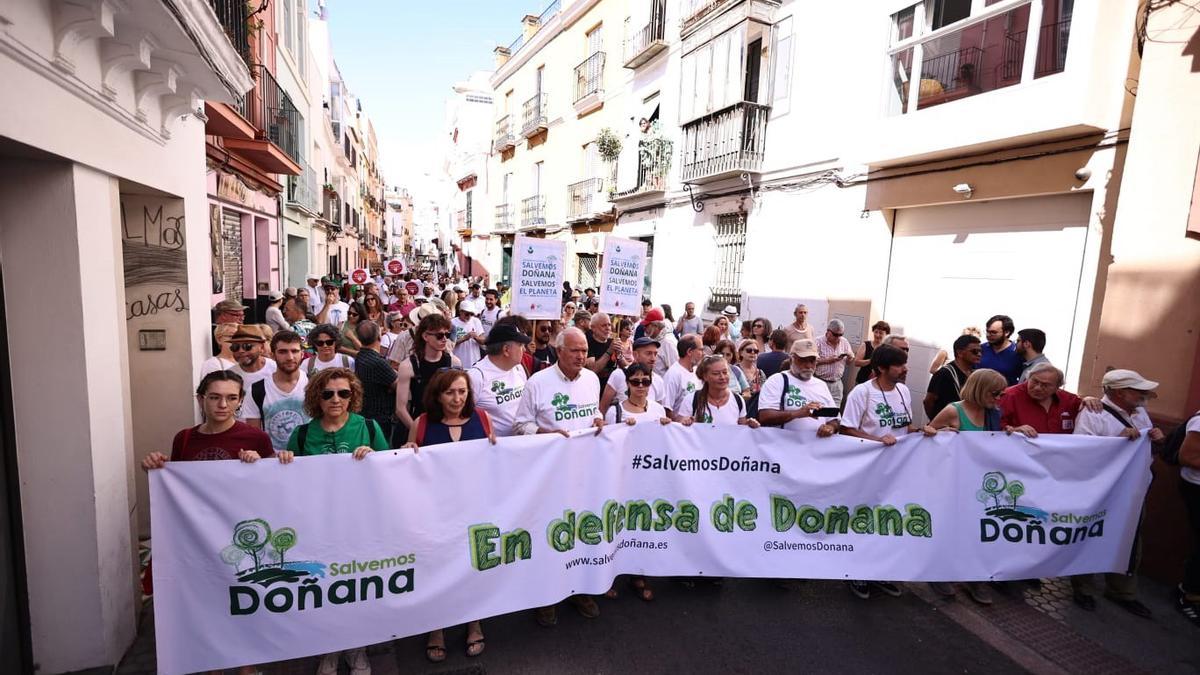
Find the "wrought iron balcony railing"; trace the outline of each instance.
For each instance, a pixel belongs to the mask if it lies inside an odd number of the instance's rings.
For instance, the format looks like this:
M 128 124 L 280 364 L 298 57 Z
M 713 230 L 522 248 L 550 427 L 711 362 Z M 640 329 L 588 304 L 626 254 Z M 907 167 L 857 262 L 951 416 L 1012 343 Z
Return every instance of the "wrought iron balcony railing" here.
M 321 213 L 320 204 L 318 200 L 318 189 L 315 171 L 307 163 L 301 162 L 303 172 L 299 175 L 288 176 L 287 189 L 287 200 L 290 205 L 294 205 L 314 213 Z
M 245 0 L 208 0 L 208 4 L 214 11 L 231 44 L 248 64 L 250 60 L 249 39 L 249 30 L 247 24 L 247 4 Z
M 506 203 L 495 206 L 493 231 L 499 233 L 513 232 L 515 228 L 513 209 L 512 205 Z
M 597 51 L 574 68 L 575 77 L 574 102 L 578 103 L 588 96 L 600 94 L 603 90 L 603 79 L 605 67 L 605 53 Z
M 625 42 L 624 57 L 624 67 L 629 68 L 636 68 L 647 62 L 666 47 L 665 32 L 665 0 L 652 0 L 650 21 L 630 35 Z
M 493 147 L 495 152 L 502 152 L 515 147 L 515 140 L 512 130 L 512 123 L 509 115 L 506 115 L 496 122 L 496 129 L 494 145 Z
M 762 162 L 765 151 L 765 137 L 770 106 L 749 102 L 742 102 L 686 124 L 683 128 L 681 179 L 685 182 L 716 178 L 729 173 L 761 171 Z
M 276 145 L 295 161 L 300 160 L 299 145 L 299 126 L 302 121 L 302 117 L 288 95 L 280 87 L 272 74 L 263 65 L 253 65 L 250 70 L 256 85 L 247 93 L 236 107 L 241 115 L 261 132 L 260 136 Z
M 521 228 L 535 228 L 546 226 L 545 212 L 545 201 L 543 195 L 536 195 L 522 200 L 521 207 L 522 212 L 521 223 Z
M 568 220 L 587 219 L 600 210 L 602 204 L 606 201 L 602 193 L 604 186 L 604 180 L 600 178 L 591 178 L 568 185 Z
M 536 135 L 547 128 L 547 115 L 546 110 L 548 97 L 544 91 L 536 94 L 523 104 L 523 116 L 522 135 L 527 138 Z

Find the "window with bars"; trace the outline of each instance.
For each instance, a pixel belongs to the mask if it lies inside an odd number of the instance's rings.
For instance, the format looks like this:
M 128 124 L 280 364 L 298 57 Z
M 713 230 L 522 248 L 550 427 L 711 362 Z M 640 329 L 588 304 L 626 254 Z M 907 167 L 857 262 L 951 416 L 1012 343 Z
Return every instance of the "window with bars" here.
M 742 273 L 746 242 L 746 221 L 743 213 L 721 214 L 715 226 L 714 243 L 716 248 L 714 281 L 710 289 L 709 310 L 720 311 L 727 305 L 732 305 L 740 311 Z
M 578 254 L 578 267 L 577 280 L 580 288 L 598 288 L 599 264 L 599 256 L 596 254 Z

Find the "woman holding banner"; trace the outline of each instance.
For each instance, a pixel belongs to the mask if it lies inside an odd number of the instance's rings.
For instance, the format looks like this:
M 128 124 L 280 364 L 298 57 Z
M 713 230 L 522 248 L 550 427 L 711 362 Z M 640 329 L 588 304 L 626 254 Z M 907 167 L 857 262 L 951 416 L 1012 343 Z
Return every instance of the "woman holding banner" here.
M 424 412 L 419 415 L 409 433 L 408 442 L 402 447 L 417 450 L 422 447 L 487 438 L 493 444 L 497 443 L 486 411 L 476 408 L 467 373 L 460 369 L 449 369 L 436 373 L 424 392 Z M 483 653 L 485 645 L 481 622 L 477 620 L 467 623 L 466 656 L 475 657 Z M 444 629 L 438 629 L 428 634 L 426 656 L 430 662 L 439 663 L 446 659 Z
M 711 355 L 704 358 L 696 368 L 695 376 L 702 382 L 701 388 L 690 398 L 685 397 L 679 413 L 682 418 L 702 423 L 710 423 L 716 425 L 746 425 L 752 428 L 760 427 L 758 420 L 747 416 L 745 402 L 743 398 L 734 394 L 730 388 L 730 367 L 725 358 L 719 355 Z

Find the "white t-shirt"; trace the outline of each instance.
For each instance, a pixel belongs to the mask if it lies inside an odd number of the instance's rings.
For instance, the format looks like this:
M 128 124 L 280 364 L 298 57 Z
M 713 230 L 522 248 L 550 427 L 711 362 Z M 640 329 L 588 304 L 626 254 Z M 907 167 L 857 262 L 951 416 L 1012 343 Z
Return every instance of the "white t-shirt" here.
M 693 417 L 696 422 L 709 423 L 716 425 L 736 425 L 741 417 L 745 415 L 745 404 L 740 396 L 731 391 L 724 405 L 717 406 L 710 400 L 706 405 L 706 412 L 698 414 L 693 409 L 694 394 L 687 395 L 681 405 L 678 414 L 684 417 Z
M 501 370 L 488 356 L 477 361 L 467 372 L 476 406 L 486 411 L 490 417 L 495 435 L 499 437 L 512 435 L 512 427 L 524 388 L 527 379 L 523 367 L 519 364 L 509 370 Z
M 456 316 L 451 322 L 452 328 L 450 338 L 451 344 L 455 344 L 461 338 L 472 331 L 479 335 L 483 335 L 483 328 L 478 318 L 472 317 L 467 321 L 463 321 Z M 457 344 L 453 349 L 454 355 L 458 357 L 464 368 L 469 367 L 480 359 L 481 352 L 479 343 L 469 338 L 461 344 Z
M 611 373 L 606 385 L 614 390 L 615 394 L 611 407 L 627 399 L 627 384 L 625 372 L 618 368 Z M 654 372 L 651 377 L 652 381 L 648 398 L 653 401 L 663 404 L 665 400 L 665 380 Z
M 318 284 L 317 288 L 306 286 L 308 294 L 308 308 L 314 317 L 319 314 L 324 304 L 324 297 L 322 288 Z
M 1193 484 L 1200 485 L 1200 470 L 1184 466 L 1181 469 L 1181 478 Z M 1195 433 L 1200 433 L 1200 412 L 1187 421 L 1185 429 L 1188 434 Z
M 673 335 L 670 334 L 669 330 L 664 330 L 657 339 L 659 340 L 659 349 L 653 371 L 664 378 L 670 367 L 678 361 L 678 342 Z
M 587 428 L 593 425 L 595 419 L 600 417 L 599 408 L 600 387 L 598 378 L 595 373 L 583 368 L 574 380 L 569 380 L 557 364 L 533 374 L 526 383 L 514 422 L 514 434 L 534 434 L 540 429 L 572 431 Z
M 264 378 L 264 387 L 263 410 L 260 410 L 253 397 L 252 392 L 248 390 L 241 408 L 242 419 L 262 419 L 262 428 L 270 436 L 273 448 L 277 451 L 286 450 L 292 431 L 298 426 L 311 421 L 304 411 L 303 405 L 308 378 L 302 369 L 299 374 L 299 379 L 290 393 L 283 392 L 276 385 L 273 378 Z
M 237 366 L 237 362 L 215 356 L 208 359 L 202 363 L 199 376 L 201 381 L 207 374 L 220 370 L 230 370 Z
M 777 410 L 788 411 L 797 410 L 812 402 L 818 403 L 823 407 L 837 407 L 825 382 L 814 376 L 804 381 L 790 372 L 780 372 L 768 377 L 759 393 L 759 410 Z M 821 418 L 805 417 L 791 420 L 782 427 L 789 430 L 815 430 L 827 420 Z M 781 395 L 783 399 L 783 407 L 780 406 Z M 785 382 L 787 390 L 784 394 Z
M 666 416 L 666 412 L 664 407 L 655 401 L 648 399 L 646 412 L 633 412 L 623 409 L 620 411 L 622 416 L 621 423 L 633 418 L 638 424 L 649 423 L 659 423 L 662 418 Z M 605 422 L 609 424 L 618 424 L 617 415 L 618 408 L 622 406 L 622 403 L 616 403 L 609 407 L 604 416 Z
M 906 385 L 898 382 L 893 390 L 886 392 L 879 389 L 874 379 L 854 388 L 846 398 L 845 406 L 841 420 L 841 426 L 858 429 L 873 436 L 880 437 L 889 433 L 896 438 L 906 435 L 913 419 L 911 394 Z M 760 394 L 760 404 L 765 399 Z
M 498 306 L 490 310 L 485 308 L 481 310 L 478 320 L 482 326 L 484 335 L 490 334 L 491 329 L 499 319 L 505 315 L 504 310 Z
M 684 398 L 689 399 L 698 390 L 702 384 L 693 372 L 683 367 L 677 361 L 668 368 L 664 379 L 663 405 L 679 415 Z
M 354 371 L 355 363 L 354 358 L 344 354 L 335 354 L 331 361 L 321 361 L 318 355 L 314 355 L 305 360 L 301 368 L 308 375 L 315 375 L 316 373 L 329 368 L 346 368 Z
M 270 376 L 275 372 L 277 368 L 276 364 L 273 360 L 264 358 L 264 364 L 260 369 L 252 373 L 245 372 L 239 363 L 226 370 L 237 373 L 243 380 L 243 387 L 247 395 L 251 385 L 256 382 Z
M 326 323 L 336 326 L 341 326 L 347 320 L 349 305 L 345 302 L 339 300 L 330 307 L 329 312 L 327 316 Z
M 1103 409 L 1099 412 L 1092 412 L 1082 407 L 1075 421 L 1074 434 L 1112 437 L 1120 435 L 1126 427 L 1111 413 Z M 1144 431 L 1151 428 L 1153 424 L 1145 408 L 1139 406 L 1132 416 L 1127 416 L 1127 420 L 1139 431 Z M 1105 396 L 1100 401 L 1115 410 L 1122 411 L 1112 400 Z

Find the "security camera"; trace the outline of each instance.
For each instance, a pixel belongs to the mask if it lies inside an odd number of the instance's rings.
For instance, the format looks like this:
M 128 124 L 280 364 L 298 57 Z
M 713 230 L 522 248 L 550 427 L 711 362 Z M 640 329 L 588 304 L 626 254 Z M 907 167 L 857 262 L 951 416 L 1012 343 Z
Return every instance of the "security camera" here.
M 1091 169 L 1085 166 L 1078 169 L 1074 172 L 1075 178 L 1080 181 L 1086 181 L 1091 178 L 1092 173 Z
M 965 198 L 970 198 L 973 193 L 973 186 L 967 183 L 961 183 L 956 185 L 952 188 L 954 192 L 961 195 Z

